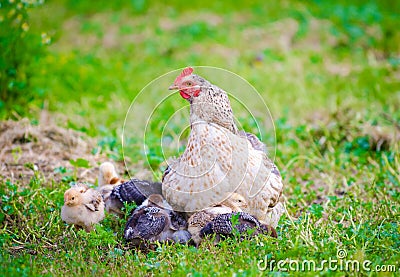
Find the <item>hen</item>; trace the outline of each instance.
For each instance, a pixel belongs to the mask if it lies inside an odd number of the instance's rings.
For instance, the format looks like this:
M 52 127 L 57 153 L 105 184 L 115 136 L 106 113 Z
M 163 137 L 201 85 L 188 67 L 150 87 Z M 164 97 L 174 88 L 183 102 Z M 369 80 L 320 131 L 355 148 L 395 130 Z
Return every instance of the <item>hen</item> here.
M 99 192 L 84 185 L 79 185 L 79 184 L 72 187 L 65 192 L 64 197 L 64 205 L 61 210 L 61 216 L 62 220 L 69 224 L 73 224 L 78 227 L 83 227 L 85 231 L 89 232 L 93 229 L 93 225 L 99 222 L 104 219 L 104 203 L 102 197 Z
M 169 89 L 178 89 L 181 96 L 190 102 L 190 118 L 191 130 L 186 149 L 179 158 L 171 161 L 163 177 L 163 194 L 174 209 L 189 212 L 199 211 L 221 201 L 224 195 L 231 192 L 236 192 L 244 196 L 248 204 L 244 211 L 250 213 L 269 226 L 276 227 L 280 217 L 284 211 L 281 194 L 283 189 L 282 179 L 276 166 L 268 157 L 262 143 L 252 134 L 237 130 L 227 93 L 198 75 L 193 74 L 193 68 L 185 68 Z

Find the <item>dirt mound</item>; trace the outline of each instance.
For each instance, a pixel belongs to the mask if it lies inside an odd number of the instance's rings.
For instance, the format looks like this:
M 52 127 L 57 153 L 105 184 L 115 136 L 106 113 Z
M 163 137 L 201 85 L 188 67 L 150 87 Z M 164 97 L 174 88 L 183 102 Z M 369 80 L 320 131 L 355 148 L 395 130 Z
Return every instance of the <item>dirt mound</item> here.
M 70 162 L 71 159 L 75 160 L 81 158 L 89 161 L 91 168 L 79 168 L 77 174 L 78 179 L 94 183 L 97 177 L 98 167 L 98 163 L 108 160 L 105 155 L 93 155 L 91 152 L 97 145 L 95 140 L 78 131 L 64 129 L 53 124 L 41 125 L 32 125 L 27 118 L 19 121 L 8 121 L 0 122 L 0 178 L 9 179 L 13 182 L 20 179 L 24 183 L 28 182 L 37 169 L 48 182 L 54 181 L 59 182 L 64 175 L 54 169 L 63 167 L 70 170 L 71 176 L 74 168 Z M 117 165 L 119 172 L 123 172 L 123 166 Z

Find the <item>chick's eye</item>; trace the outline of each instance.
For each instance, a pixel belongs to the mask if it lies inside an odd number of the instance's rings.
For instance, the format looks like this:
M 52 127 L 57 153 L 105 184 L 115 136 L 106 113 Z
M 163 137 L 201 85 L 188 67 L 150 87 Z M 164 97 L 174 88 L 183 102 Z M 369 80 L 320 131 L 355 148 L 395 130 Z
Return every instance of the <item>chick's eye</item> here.
M 73 200 L 76 198 L 74 197 L 70 198 Z

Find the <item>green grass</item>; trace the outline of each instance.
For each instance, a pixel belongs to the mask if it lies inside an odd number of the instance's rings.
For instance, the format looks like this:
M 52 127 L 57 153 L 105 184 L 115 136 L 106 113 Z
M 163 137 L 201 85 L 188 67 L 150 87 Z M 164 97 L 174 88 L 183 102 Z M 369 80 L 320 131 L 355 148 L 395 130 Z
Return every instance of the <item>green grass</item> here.
M 250 241 L 226 240 L 215 246 L 207 242 L 198 249 L 181 245 L 159 245 L 153 250 L 134 250 L 121 238 L 125 220 L 108 215 L 92 234 L 77 231 L 60 220 L 60 209 L 63 204 L 63 194 L 74 177 L 72 172 L 65 172 L 65 178 L 59 183 L 44 178 L 39 170 L 29 182 L 0 180 L 1 209 L 0 218 L 1 269 L 4 276 L 61 275 L 128 275 L 257 276 L 263 274 L 256 265 L 262 260 L 313 260 L 318 264 L 323 260 L 336 259 L 338 250 L 347 250 L 347 260 L 371 261 L 371 270 L 377 265 L 394 265 L 400 271 L 400 158 L 399 154 L 400 98 L 400 66 L 399 5 L 390 1 L 296 1 L 236 3 L 225 6 L 216 1 L 206 6 L 197 1 L 175 1 L 169 6 L 141 1 L 113 1 L 88 4 L 84 1 L 50 1 L 30 10 L 30 33 L 40 36 L 42 32 L 52 37 L 52 43 L 29 63 L 30 77 L 28 87 L 34 98 L 11 97 L 0 103 L 1 119 L 27 117 L 34 123 L 40 123 L 42 109 L 49 109 L 52 118 L 59 126 L 79 130 L 96 139 L 101 152 L 120 162 L 125 154 L 131 174 L 152 168 L 154 178 L 160 178 L 166 157 L 180 154 L 184 146 L 160 148 L 161 133 L 172 112 L 187 104 L 178 95 L 171 97 L 154 114 L 145 141 L 148 151 L 143 150 L 143 114 L 150 113 L 158 99 L 167 96 L 168 82 L 172 82 L 175 75 L 167 75 L 165 89 L 151 86 L 141 96 L 141 104 L 135 114 L 131 114 L 123 150 L 120 139 L 126 114 L 132 101 L 149 82 L 167 72 L 190 65 L 204 65 L 225 68 L 247 79 L 265 99 L 272 114 L 276 130 L 276 138 L 266 128 L 260 131 L 269 147 L 276 143 L 276 162 L 284 178 L 287 213 L 282 217 L 278 227 L 279 239 L 260 237 Z M 188 117 L 183 116 L 169 123 L 172 131 L 164 136 L 174 139 L 187 124 Z M 235 110 L 242 125 L 248 130 L 257 131 L 254 123 L 238 105 Z M 315 276 L 315 272 L 272 272 L 265 272 L 271 275 L 304 275 Z M 320 275 L 344 276 L 349 272 L 325 270 Z M 254 104 L 256 118 L 263 118 L 258 106 Z M 362 271 L 360 275 L 377 275 L 373 272 Z M 216 78 L 213 83 L 223 86 Z

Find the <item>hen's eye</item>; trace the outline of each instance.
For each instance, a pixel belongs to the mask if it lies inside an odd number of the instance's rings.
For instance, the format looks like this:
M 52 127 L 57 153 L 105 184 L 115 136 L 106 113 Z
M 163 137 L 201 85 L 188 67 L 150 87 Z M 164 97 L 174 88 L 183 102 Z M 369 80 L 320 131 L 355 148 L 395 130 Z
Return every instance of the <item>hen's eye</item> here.
M 192 83 L 191 82 L 187 82 L 187 86 L 192 86 Z

